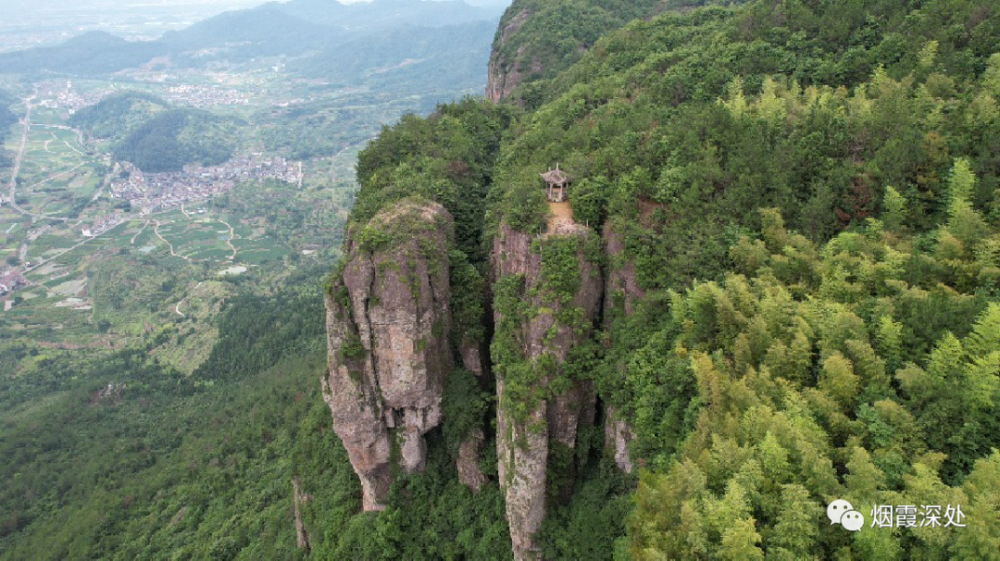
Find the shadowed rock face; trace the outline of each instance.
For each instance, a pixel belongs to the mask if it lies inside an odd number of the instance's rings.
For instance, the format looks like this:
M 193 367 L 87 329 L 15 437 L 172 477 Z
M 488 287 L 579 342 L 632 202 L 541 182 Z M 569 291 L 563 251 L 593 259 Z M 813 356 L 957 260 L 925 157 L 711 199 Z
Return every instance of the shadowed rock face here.
M 618 469 L 627 474 L 631 474 L 634 468 L 629 449 L 629 445 L 635 438 L 635 434 L 631 427 L 625 420 L 620 418 L 614 408 L 610 405 L 605 407 L 605 449 L 611 451 Z
M 607 223 L 603 230 L 603 235 L 606 245 L 606 253 L 608 257 L 608 271 L 607 286 L 605 292 L 605 309 L 609 310 L 615 307 L 621 307 L 626 317 L 634 312 L 635 303 L 645 297 L 645 291 L 638 285 L 634 263 L 626 258 L 624 254 L 625 245 L 624 236 L 613 228 L 612 223 Z
M 639 287 L 633 262 L 625 258 L 624 236 L 609 223 L 603 229 L 608 266 L 604 299 L 605 328 L 609 328 L 612 318 L 623 315 L 628 316 L 633 313 L 636 302 L 645 296 L 645 292 Z M 611 452 L 619 469 L 626 473 L 632 473 L 633 465 L 629 452 L 629 445 L 634 438 L 634 434 L 628 423 L 615 412 L 614 408 L 608 405 L 605 410 L 605 448 Z
M 487 480 L 479 465 L 482 455 L 485 437 L 482 429 L 475 429 L 461 444 L 456 466 L 460 483 L 470 488 L 474 493 L 478 493 Z
M 404 201 L 377 215 L 362 232 L 352 232 L 345 257 L 346 267 L 326 297 L 329 364 L 329 374 L 323 380 L 324 396 L 332 412 L 334 430 L 342 440 L 363 486 L 363 509 L 380 510 L 392 482 L 392 446 L 398 446 L 400 466 L 408 472 L 423 471 L 426 460 L 426 445 L 423 435 L 441 423 L 441 403 L 446 377 L 453 367 L 449 336 L 451 325 L 448 251 L 453 237 L 453 220 L 445 208 L 435 203 L 418 204 Z
M 465 439 L 460 446 L 456 464 L 459 482 L 471 489 L 474 493 L 478 493 L 487 480 L 479 464 L 481 459 L 486 436 L 482 428 L 476 428 Z M 483 354 L 479 342 L 467 342 L 460 345 L 460 352 L 462 363 L 465 369 L 471 372 L 478 378 L 483 378 L 484 374 Z
M 531 15 L 530 10 L 524 9 L 514 15 L 504 27 L 498 30 L 488 68 L 488 80 L 486 90 L 486 97 L 495 103 L 509 96 L 514 89 L 522 82 L 523 78 L 519 70 L 521 52 L 518 52 L 515 61 L 505 60 L 499 49 L 526 23 Z M 533 68 L 533 70 L 540 70 L 540 68 Z
M 500 482 L 506 497 L 506 511 L 516 559 L 538 559 L 541 553 L 533 535 L 540 529 L 546 513 L 547 470 L 550 452 L 556 443 L 569 450 L 575 449 L 579 426 L 593 423 L 595 396 L 589 383 L 575 379 L 553 396 L 547 390 L 523 419 L 515 419 L 506 407 L 505 382 L 498 374 L 497 383 L 498 400 L 497 439 Z M 582 313 L 582 322 L 589 326 L 598 315 L 603 289 L 599 267 L 588 260 L 581 248 L 576 255 L 577 271 L 581 283 L 568 304 L 552 300 L 545 290 L 537 290 L 544 284 L 542 255 L 532 251 L 533 236 L 504 227 L 495 240 L 492 258 L 495 278 L 520 274 L 524 280 L 524 295 L 531 309 L 546 311 L 526 316 L 520 323 L 516 339 L 523 342 L 525 358 L 532 362 L 546 355 L 553 357 L 558 370 L 566 360 L 571 349 L 591 335 L 589 328 L 579 329 L 558 322 L 556 318 L 564 306 L 578 308 Z M 544 235 L 537 239 L 543 244 L 556 238 L 576 237 L 582 239 L 592 234 L 587 227 L 577 226 L 557 235 Z M 551 378 L 538 381 L 539 388 L 547 388 L 551 382 Z M 498 327 L 503 317 L 497 310 L 495 316 Z

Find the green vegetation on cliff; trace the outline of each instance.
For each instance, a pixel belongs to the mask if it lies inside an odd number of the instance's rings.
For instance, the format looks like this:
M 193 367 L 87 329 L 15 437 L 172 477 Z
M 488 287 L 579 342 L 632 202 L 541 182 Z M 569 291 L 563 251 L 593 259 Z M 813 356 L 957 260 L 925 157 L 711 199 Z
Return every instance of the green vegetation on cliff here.
M 505 73 L 516 71 L 526 74 L 527 81 L 553 77 L 579 59 L 582 53 L 594 45 L 600 38 L 621 27 L 631 20 L 651 15 L 660 3 L 660 0 L 602 0 L 591 2 L 575 0 L 556 2 L 547 2 L 543 0 L 527 0 L 514 3 L 504 14 L 497 31 L 496 55 L 504 62 L 499 70 Z
M 577 63 L 545 82 L 536 82 L 525 111 L 514 110 L 486 182 L 488 207 L 473 213 L 487 249 L 504 224 L 531 234 L 543 232 L 548 213 L 538 175 L 558 162 L 574 177 L 569 194 L 578 221 L 620 237 L 622 251 L 603 262 L 604 272 L 633 277 L 625 293 L 609 293 L 602 323 L 578 369 L 635 432 L 631 456 L 644 469 L 627 526 L 601 523 L 630 491 L 593 467 L 571 471 L 577 493 L 550 505 L 548 522 L 537 538 L 548 557 L 583 557 L 598 550 L 580 546 L 579 528 L 595 528 L 596 541 L 634 558 L 943 557 L 989 557 L 999 541 L 1000 510 L 990 489 L 998 483 L 1000 382 L 996 337 L 1000 188 L 994 139 L 999 133 L 1000 16 L 987 2 L 878 2 L 864 7 L 840 3 L 758 1 L 737 7 L 710 7 L 638 21 L 598 41 Z M 355 214 L 361 221 L 396 198 L 393 190 L 403 185 L 462 213 L 447 185 L 444 166 L 393 177 L 395 157 L 418 162 L 426 153 L 414 138 L 434 139 L 430 147 L 466 137 L 437 123 L 413 118 L 384 133 L 361 158 L 363 183 Z M 501 321 L 492 329 L 495 373 L 526 400 L 538 398 L 527 370 L 545 369 L 545 361 L 524 362 L 519 318 L 552 312 L 533 308 L 520 276 L 497 278 L 491 292 Z M 960 532 L 942 529 L 894 532 L 868 528 L 854 535 L 826 522 L 824 505 L 842 496 L 869 513 L 875 504 L 961 504 L 971 524 Z M 584 12 L 528 20 L 500 48 L 509 61 L 530 49 L 560 58 L 550 41 L 574 30 L 568 23 Z M 549 287 L 559 293 L 577 260 L 561 259 L 557 243 L 541 259 Z M 529 2 L 514 2 L 500 29 L 534 6 Z M 570 461 L 554 446 L 549 466 Z M 552 16 L 573 3 L 546 3 Z M 511 404 L 517 411 L 532 409 L 527 401 Z
M 404 117 L 397 126 L 384 128 L 378 139 L 359 155 L 357 171 L 360 188 L 351 217 L 351 224 L 364 224 L 381 209 L 406 197 L 421 196 L 442 204 L 454 216 L 457 247 L 480 266 L 486 260 L 482 240 L 483 226 L 482 215 L 502 135 L 511 124 L 511 110 L 479 100 L 467 99 L 460 102 L 442 106 L 426 119 L 411 115 Z

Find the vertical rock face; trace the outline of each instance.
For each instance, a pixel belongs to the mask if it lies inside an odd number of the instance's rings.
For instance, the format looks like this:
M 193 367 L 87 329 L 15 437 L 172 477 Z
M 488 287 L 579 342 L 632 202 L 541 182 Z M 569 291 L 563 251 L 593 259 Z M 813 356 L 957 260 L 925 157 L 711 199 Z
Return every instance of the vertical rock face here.
M 629 446 L 635 435 L 628 423 L 618 417 L 614 407 L 609 405 L 605 409 L 605 449 L 611 452 L 618 469 L 627 474 L 631 474 L 634 468 L 630 453 Z
M 630 316 L 633 312 L 636 301 L 644 297 L 646 293 L 639 287 L 633 262 L 625 258 L 625 238 L 609 221 L 603 229 L 608 266 L 604 308 L 605 312 L 605 328 L 609 329 L 611 321 L 617 316 Z M 625 473 L 632 473 L 633 465 L 629 452 L 629 445 L 634 438 L 634 433 L 626 421 L 620 417 L 611 405 L 605 407 L 605 447 L 612 455 L 618 468 Z
M 621 308 L 626 316 L 633 314 L 635 302 L 645 297 L 645 291 L 640 288 L 637 281 L 634 263 L 626 258 L 624 236 L 615 229 L 612 224 L 608 223 L 604 227 L 603 232 L 608 260 L 608 275 L 605 293 L 605 310 Z
M 488 80 L 486 90 L 486 97 L 495 103 L 505 98 L 521 83 L 522 77 L 519 71 L 520 56 L 523 52 L 518 52 L 514 60 L 507 60 L 501 49 L 510 39 L 527 21 L 532 13 L 528 9 L 522 9 L 510 18 L 502 22 L 494 42 L 488 69 Z
M 503 313 L 512 313 L 498 304 L 494 315 L 497 329 L 514 331 L 503 335 L 509 340 L 516 341 L 525 366 L 539 373 L 526 404 L 527 410 L 517 414 L 512 412 L 525 406 L 525 387 L 518 390 L 522 395 L 511 398 L 512 383 L 499 372 L 497 377 L 498 407 L 497 440 L 500 482 L 505 491 L 507 512 L 515 559 L 535 559 L 541 556 L 534 535 L 540 528 L 546 514 L 547 476 L 551 452 L 558 446 L 563 452 L 575 449 L 578 430 L 581 425 L 593 422 L 595 396 L 588 383 L 563 377 L 562 368 L 574 347 L 590 336 L 590 328 L 599 311 L 603 289 L 599 267 L 588 260 L 583 248 L 590 233 L 587 227 L 575 226 L 556 235 L 530 236 L 504 226 L 495 240 L 492 258 L 496 279 L 519 278 L 523 281 L 521 296 L 526 307 L 517 318 L 505 318 Z M 568 241 L 575 245 L 571 270 L 560 273 L 574 278 L 571 298 L 561 297 L 550 289 L 554 280 L 546 278 L 543 245 Z M 568 314 L 576 319 L 571 323 L 564 320 Z
M 298 478 L 293 478 L 293 501 L 295 524 L 297 540 L 297 548 L 308 552 L 310 548 L 308 533 L 303 522 L 301 510 L 303 505 L 312 498 L 303 492 L 302 493 L 300 482 Z
M 546 512 L 547 467 L 549 448 L 548 433 L 545 429 L 546 405 L 541 404 L 533 409 L 524 421 L 516 422 L 504 409 L 504 383 L 498 379 L 497 388 L 501 408 L 498 412 L 497 430 L 498 468 L 500 483 L 505 493 L 506 515 L 512 541 L 514 560 L 541 559 L 540 549 L 535 541 L 535 533 L 541 528 Z
M 336 278 L 326 299 L 329 361 L 329 374 L 323 380 L 324 396 L 332 412 L 334 430 L 342 440 L 362 484 L 364 510 L 380 510 L 392 481 L 394 446 L 398 454 L 400 467 L 410 472 L 423 470 L 426 460 L 425 434 L 441 422 L 441 401 L 446 377 L 453 367 L 449 336 L 451 326 L 448 252 L 453 235 L 453 222 L 447 210 L 435 203 L 418 204 L 404 201 L 377 215 L 365 228 L 351 233 L 344 258 L 346 266 L 340 278 Z
M 479 465 L 486 437 L 482 428 L 476 428 L 465 439 L 460 446 L 456 464 L 459 481 L 477 493 L 488 480 Z M 478 342 L 468 342 L 460 345 L 460 354 L 464 368 L 472 373 L 478 378 L 482 378 L 484 374 L 483 356 Z
M 482 429 L 475 429 L 461 444 L 456 465 L 458 473 L 459 482 L 471 489 L 474 493 L 478 493 L 487 480 L 479 465 L 483 450 L 485 438 Z

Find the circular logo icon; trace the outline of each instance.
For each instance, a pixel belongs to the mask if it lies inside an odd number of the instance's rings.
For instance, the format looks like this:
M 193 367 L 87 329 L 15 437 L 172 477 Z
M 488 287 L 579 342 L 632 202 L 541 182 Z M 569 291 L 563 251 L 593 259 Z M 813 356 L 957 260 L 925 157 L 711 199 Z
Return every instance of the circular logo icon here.
M 839 499 L 829 503 L 827 510 L 827 515 L 831 522 L 831 524 L 837 524 L 841 523 L 841 519 L 844 514 L 849 511 L 854 511 L 854 507 L 846 500 Z
M 862 514 L 853 510 L 851 510 L 846 512 L 842 515 L 840 523 L 846 529 L 853 532 L 858 531 L 864 526 L 864 518 Z

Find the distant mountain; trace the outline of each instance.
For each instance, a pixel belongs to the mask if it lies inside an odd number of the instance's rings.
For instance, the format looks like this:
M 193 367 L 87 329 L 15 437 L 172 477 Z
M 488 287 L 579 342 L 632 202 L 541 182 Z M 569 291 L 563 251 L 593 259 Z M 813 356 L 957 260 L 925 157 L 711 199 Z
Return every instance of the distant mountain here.
M 77 74 L 104 74 L 139 65 L 162 53 L 162 46 L 154 42 L 131 42 L 102 31 L 91 31 L 71 39 L 60 45 L 49 47 L 40 47 L 26 50 L 0 54 L 0 73 L 30 73 L 44 70 Z
M 377 83 L 391 82 L 401 84 L 410 81 L 426 89 L 432 81 L 446 88 L 477 87 L 481 84 L 490 53 L 491 32 L 496 22 L 484 21 L 449 26 L 437 29 L 408 26 L 367 36 L 329 48 L 318 54 L 292 63 L 289 68 L 302 74 L 339 83 L 366 81 Z
M 347 52 L 355 52 L 349 45 L 385 39 L 401 28 L 444 28 L 465 33 L 456 26 L 489 22 L 489 26 L 480 26 L 490 36 L 502 12 L 498 7 L 475 7 L 460 1 L 383 0 L 345 5 L 333 0 L 293 0 L 286 3 L 270 3 L 251 9 L 223 13 L 179 31 L 166 32 L 158 41 L 130 42 L 103 32 L 90 32 L 72 39 L 61 45 L 0 54 L 0 73 L 30 73 L 44 71 L 77 75 L 107 74 L 140 65 L 157 56 L 171 56 L 176 64 L 196 66 L 214 60 L 243 61 L 260 56 L 299 55 L 310 51 L 345 52 L 338 45 L 348 45 Z M 356 65 L 353 61 L 337 64 Z
M 288 14 L 310 22 L 330 26 L 338 26 L 357 31 L 370 31 L 402 25 L 439 27 L 498 18 L 502 12 L 502 8 L 474 7 L 461 0 L 428 1 L 414 0 L 375 0 L 369 3 L 356 3 L 345 6 L 334 0 L 292 0 L 286 3 L 270 3 L 257 9 L 274 7 Z
M 163 54 L 179 54 L 184 52 L 232 46 L 227 53 L 244 59 L 254 56 L 294 55 L 325 44 L 331 36 L 331 29 L 291 15 L 271 4 L 254 9 L 227 12 L 195 24 L 180 31 L 168 31 L 156 42 Z

